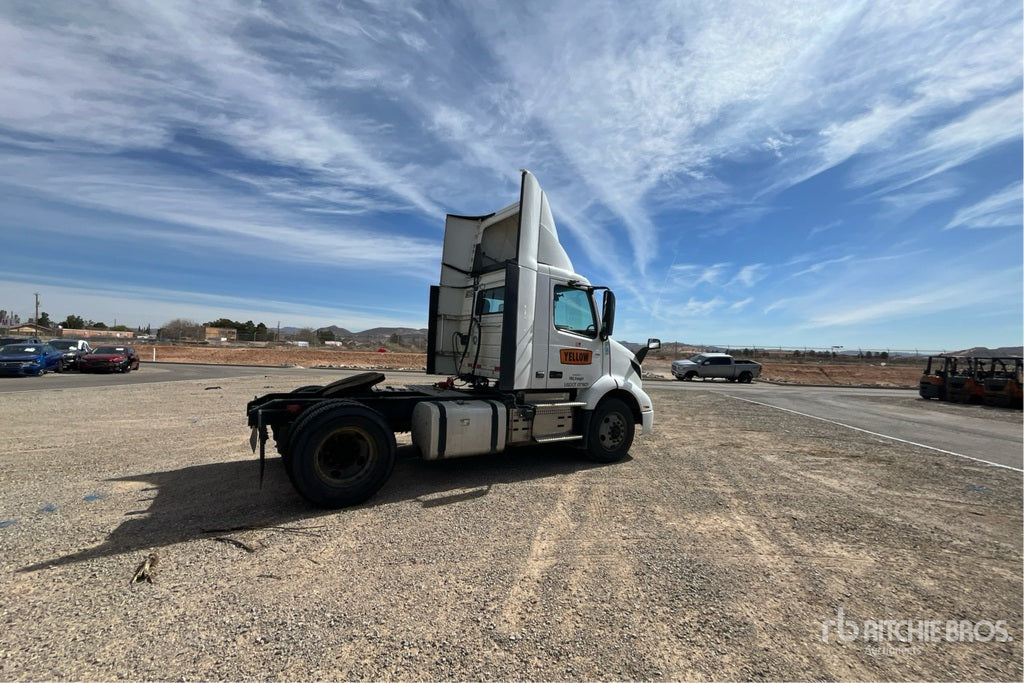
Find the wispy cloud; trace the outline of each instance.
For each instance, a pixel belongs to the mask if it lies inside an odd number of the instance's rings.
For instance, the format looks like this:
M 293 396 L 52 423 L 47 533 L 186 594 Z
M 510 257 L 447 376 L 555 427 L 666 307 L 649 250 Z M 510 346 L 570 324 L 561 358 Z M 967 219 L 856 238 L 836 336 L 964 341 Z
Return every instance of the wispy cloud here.
M 720 263 L 707 266 L 702 266 L 690 264 L 675 264 L 669 269 L 674 285 L 685 288 L 692 288 L 704 284 L 717 284 L 722 278 L 729 264 Z
M 847 302 L 827 312 L 820 313 L 810 318 L 807 323 L 808 327 L 830 327 L 849 326 L 902 318 L 935 315 L 997 301 L 1001 298 L 1000 290 L 1009 278 L 1020 279 L 1020 268 L 1012 270 L 966 276 L 963 282 L 937 288 L 917 287 L 909 291 L 896 294 L 883 300 L 858 303 Z
M 968 228 L 1021 227 L 1022 223 L 1022 202 L 1024 202 L 1024 187 L 1021 182 L 1016 182 L 989 196 L 979 202 L 958 210 L 944 229 L 960 227 Z
M 962 192 L 961 184 L 956 178 L 951 178 L 946 182 L 925 182 L 916 184 L 912 187 L 879 197 L 882 204 L 882 216 L 889 221 L 901 221 L 914 214 L 919 210 L 942 203 L 959 196 Z
M 740 284 L 746 287 L 752 287 L 767 276 L 766 267 L 764 264 L 758 263 L 742 267 L 728 284 Z
M 729 306 L 729 311 L 739 311 L 745 308 L 755 300 L 751 296 L 733 303 Z
M 854 258 L 851 254 L 842 257 L 818 261 L 790 275 L 789 278 L 795 278 L 811 274 L 818 274 L 833 266 L 850 262 Z
M 367 218 L 350 218 L 340 225 L 305 219 L 265 200 L 212 185 L 156 174 L 151 167 L 119 159 L 93 165 L 88 174 L 69 170 L 59 176 L 47 176 L 46 169 L 30 158 L 7 168 L 15 177 L 7 182 L 25 191 L 50 197 L 55 202 L 142 219 L 121 241 L 128 242 L 145 238 L 168 247 L 188 251 L 199 249 L 304 263 L 317 263 L 345 268 L 395 269 L 430 280 L 436 276 L 439 241 L 392 234 L 385 230 L 374 230 Z M 82 230 L 55 223 L 40 226 L 40 230 L 80 234 Z

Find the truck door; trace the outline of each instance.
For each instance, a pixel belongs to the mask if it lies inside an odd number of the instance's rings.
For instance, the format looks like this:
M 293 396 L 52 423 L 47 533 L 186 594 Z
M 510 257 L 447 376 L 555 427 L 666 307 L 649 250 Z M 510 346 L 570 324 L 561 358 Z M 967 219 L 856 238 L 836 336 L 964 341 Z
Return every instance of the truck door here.
M 735 368 L 732 363 L 732 359 L 723 357 L 713 357 L 707 361 L 710 365 L 709 370 L 705 375 L 706 377 L 717 378 L 732 378 L 735 374 Z
M 598 337 L 599 318 L 592 294 L 588 289 L 570 286 L 567 282 L 554 281 L 550 291 L 551 303 L 548 324 L 549 333 L 547 378 L 546 387 L 550 389 L 581 389 L 593 385 L 603 372 L 604 356 L 602 352 L 604 344 Z

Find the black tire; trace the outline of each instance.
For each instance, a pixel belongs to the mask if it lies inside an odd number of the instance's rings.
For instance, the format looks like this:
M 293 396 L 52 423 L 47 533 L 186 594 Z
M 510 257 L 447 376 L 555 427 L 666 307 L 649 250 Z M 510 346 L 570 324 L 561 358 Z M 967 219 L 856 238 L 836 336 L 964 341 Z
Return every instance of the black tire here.
M 313 505 L 325 508 L 340 508 L 364 502 L 380 489 L 390 476 L 396 459 L 396 445 L 393 432 L 379 413 L 355 401 L 347 400 L 334 400 L 325 402 L 308 411 L 293 425 L 290 436 L 288 470 L 292 483 L 300 494 Z
M 738 381 L 741 383 L 751 383 L 752 379 L 752 373 L 748 371 L 745 371 L 740 374 Z
M 588 429 L 586 453 L 589 459 L 597 462 L 608 463 L 619 461 L 626 456 L 632 443 L 635 432 L 635 425 L 633 413 L 623 401 L 613 398 L 609 398 L 600 402 L 592 415 Z
M 691 371 L 685 374 L 683 379 L 685 380 L 683 381 L 692 381 L 696 375 L 698 373 Z
M 55 372 L 58 373 L 62 373 L 64 370 L 64 360 L 59 360 L 55 368 Z

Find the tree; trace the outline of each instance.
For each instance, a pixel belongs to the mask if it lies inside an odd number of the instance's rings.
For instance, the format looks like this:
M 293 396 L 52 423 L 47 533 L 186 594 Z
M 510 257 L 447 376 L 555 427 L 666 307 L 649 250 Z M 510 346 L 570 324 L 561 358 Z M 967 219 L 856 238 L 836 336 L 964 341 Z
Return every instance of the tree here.
M 84 329 L 85 325 L 85 320 L 81 317 L 73 314 L 67 316 L 64 321 L 60 324 L 63 328 L 70 329 Z
M 37 325 L 39 325 L 43 327 L 50 328 L 53 324 L 47 312 L 42 312 L 37 320 L 35 321 Z
M 321 342 L 331 341 L 335 341 L 335 335 L 333 331 L 325 328 L 317 330 L 317 336 Z
M 307 327 L 299 330 L 295 335 L 295 339 L 298 341 L 305 341 L 315 345 L 317 338 L 316 333 L 314 329 Z
M 161 330 L 161 336 L 171 339 L 178 340 L 185 339 L 200 340 L 205 336 L 203 327 L 194 321 L 187 319 L 175 319 L 165 323 Z

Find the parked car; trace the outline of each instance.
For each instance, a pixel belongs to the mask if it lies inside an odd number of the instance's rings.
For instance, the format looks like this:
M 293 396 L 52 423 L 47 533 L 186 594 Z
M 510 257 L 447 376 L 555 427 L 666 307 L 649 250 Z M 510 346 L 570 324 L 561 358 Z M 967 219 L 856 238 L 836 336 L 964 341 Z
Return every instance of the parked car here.
M 79 360 L 79 371 L 84 372 L 104 371 L 115 372 L 128 372 L 139 369 L 139 357 L 134 347 L 123 345 L 114 345 L 110 346 L 100 346 L 88 353 L 81 356 Z
M 722 353 L 702 353 L 688 359 L 673 361 L 671 368 L 672 373 L 678 380 L 690 381 L 695 378 L 708 379 L 725 379 L 731 382 L 738 381 L 742 383 L 749 383 L 754 378 L 760 376 L 762 367 L 760 363 L 749 360 L 735 360 L 732 356 Z
M 78 367 L 80 357 L 93 350 L 87 340 L 73 339 L 55 339 L 48 343 L 63 352 L 63 363 L 65 369 Z
M 63 353 L 49 344 L 17 343 L 0 346 L 0 374 L 9 375 L 32 375 L 41 376 L 51 370 L 58 372 L 63 371 Z
M 4 346 L 10 344 L 41 344 L 45 343 L 39 338 L 35 337 L 6 337 L 4 338 L 0 338 L 0 346 Z

